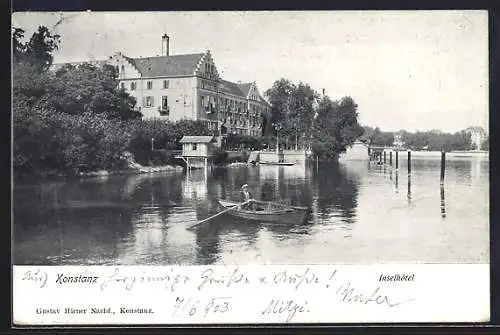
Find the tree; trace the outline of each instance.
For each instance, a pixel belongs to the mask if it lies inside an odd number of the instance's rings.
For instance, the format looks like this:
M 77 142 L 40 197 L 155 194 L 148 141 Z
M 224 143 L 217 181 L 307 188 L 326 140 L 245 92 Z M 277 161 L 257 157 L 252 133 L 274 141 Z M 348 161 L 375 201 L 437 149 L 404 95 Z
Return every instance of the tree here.
M 295 85 L 287 79 L 283 78 L 279 80 L 274 82 L 272 87 L 265 92 L 266 97 L 267 96 L 272 107 L 271 110 L 271 116 L 270 120 L 274 130 L 286 128 L 287 124 L 287 116 L 289 115 L 291 107 L 291 99 L 292 93 L 295 89 Z
M 304 146 L 306 140 L 310 138 L 313 120 L 315 113 L 315 107 L 320 95 L 307 84 L 300 82 L 296 85 L 286 79 L 283 78 L 274 82 L 273 86 L 265 92 L 272 106 L 271 115 L 266 118 L 266 125 L 267 131 L 263 135 L 268 135 L 275 134 L 279 131 L 280 136 L 283 140 L 287 140 L 294 144 L 300 141 Z
M 371 142 L 374 131 L 375 130 L 371 127 L 367 126 L 362 126 L 363 130 L 363 134 L 361 135 L 359 139 L 362 141 L 367 143 L 370 144 Z
M 56 72 L 53 89 L 47 100 L 59 111 L 71 114 L 80 114 L 86 112 L 90 112 L 96 114 L 103 114 L 111 118 L 125 120 L 142 117 L 140 113 L 134 109 L 136 100 L 123 89 L 118 88 L 118 84 L 114 70 L 110 66 L 97 67 L 93 65 L 85 63 L 77 67 L 69 65 L 64 67 Z
M 122 152 L 130 146 L 131 134 L 130 127 L 122 121 L 140 118 L 140 113 L 134 111 L 135 100 L 123 90 L 118 89 L 114 69 L 106 68 L 98 68 L 87 64 L 77 67 L 67 66 L 55 74 L 47 70 L 53 61 L 52 52 L 58 47 L 59 35 L 53 35 L 44 27 L 40 27 L 26 43 L 21 42 L 25 32 L 17 27 L 12 31 L 14 64 L 13 69 L 13 102 L 14 170 L 16 178 L 30 176 L 48 176 L 58 174 L 72 175 L 78 172 L 83 165 L 92 170 L 111 169 L 120 165 Z
M 486 138 L 481 144 L 480 150 L 488 151 L 489 149 L 489 139 L 487 136 Z
M 417 131 L 413 133 L 402 130 L 400 132 L 402 135 L 402 140 L 409 149 L 414 150 L 420 150 L 439 151 L 443 150 L 447 151 L 460 150 L 471 150 L 473 147 L 470 134 L 464 130 L 459 131 L 452 134 L 434 130 L 428 131 Z
M 12 41 L 13 63 L 17 64 L 23 61 L 26 50 L 26 44 L 22 43 L 21 41 L 24 37 L 25 32 L 23 29 L 19 28 L 12 28 Z
M 30 39 L 24 43 L 20 40 L 24 37 L 25 30 L 18 28 L 13 28 L 12 32 L 13 48 L 13 59 L 15 65 L 23 63 L 31 65 L 40 72 L 46 71 L 52 64 L 53 60 L 53 51 L 58 49 L 58 47 L 60 40 L 60 36 L 56 34 L 52 34 L 46 26 L 39 26 L 37 31 L 33 33 Z
M 383 132 L 377 127 L 371 132 L 371 136 L 368 137 L 370 145 L 379 146 L 391 146 L 394 142 L 394 134 L 390 132 Z
M 315 91 L 307 84 L 300 82 L 292 93 L 292 109 L 289 113 L 289 127 L 292 138 L 292 140 L 294 136 L 296 141 L 298 141 L 302 138 L 309 139 L 312 133 L 311 130 L 312 123 L 315 115 L 315 105 L 319 99 L 319 94 Z
M 317 116 L 314 122 L 313 137 L 313 143 L 312 148 L 315 155 L 327 160 L 335 158 L 340 151 L 344 150 L 363 134 L 363 129 L 359 124 L 357 119 L 358 115 L 357 110 L 357 105 L 351 97 L 345 97 L 338 101 L 333 101 L 327 97 L 323 97 L 318 106 L 317 112 Z

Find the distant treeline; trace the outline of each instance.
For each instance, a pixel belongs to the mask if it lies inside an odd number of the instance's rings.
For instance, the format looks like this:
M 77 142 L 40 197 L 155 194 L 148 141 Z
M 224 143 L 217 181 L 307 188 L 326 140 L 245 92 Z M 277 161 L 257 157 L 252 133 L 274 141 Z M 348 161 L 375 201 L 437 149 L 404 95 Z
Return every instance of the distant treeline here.
M 473 150 L 477 149 L 476 144 L 472 141 L 471 134 L 464 129 L 454 133 L 447 133 L 435 130 L 429 131 L 418 131 L 413 133 L 405 130 L 401 130 L 397 132 L 383 132 L 378 127 L 374 128 L 367 126 L 363 126 L 364 132 L 360 139 L 372 145 L 379 146 L 390 146 L 394 145 L 395 139 L 395 135 L 399 135 L 403 147 L 407 149 L 416 150 L 420 150 L 439 151 L 443 150 L 448 151 Z M 481 145 L 479 149 L 488 151 L 489 141 L 487 137 Z

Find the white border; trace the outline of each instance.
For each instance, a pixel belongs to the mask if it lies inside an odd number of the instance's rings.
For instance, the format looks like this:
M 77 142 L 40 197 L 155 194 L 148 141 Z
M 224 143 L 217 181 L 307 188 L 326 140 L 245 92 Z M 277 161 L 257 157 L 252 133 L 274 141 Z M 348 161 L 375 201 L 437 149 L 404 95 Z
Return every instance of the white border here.
M 43 325 L 145 325 L 188 324 L 346 323 L 467 322 L 487 322 L 490 318 L 490 287 L 489 264 L 427 264 L 407 265 L 373 265 L 359 266 L 351 265 L 245 266 L 20 266 L 13 267 L 13 321 L 16 326 Z M 84 309 L 85 313 L 65 314 L 65 308 Z M 111 313 L 92 313 L 91 308 L 105 309 Z M 122 313 L 121 308 L 132 309 L 140 308 L 134 313 Z M 382 275 L 391 280 L 380 281 Z M 49 314 L 48 310 L 60 310 Z M 143 313 L 150 309 L 154 313 Z

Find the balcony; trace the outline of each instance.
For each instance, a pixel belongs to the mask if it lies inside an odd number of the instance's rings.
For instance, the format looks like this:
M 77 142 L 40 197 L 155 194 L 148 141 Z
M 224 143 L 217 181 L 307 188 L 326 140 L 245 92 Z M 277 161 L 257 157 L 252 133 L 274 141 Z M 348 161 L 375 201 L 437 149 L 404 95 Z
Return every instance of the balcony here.
M 216 110 L 214 105 L 212 104 L 208 105 L 203 107 L 203 108 L 207 115 L 215 113 Z
M 169 116 L 170 114 L 170 108 L 168 107 L 158 107 L 158 111 L 160 116 Z

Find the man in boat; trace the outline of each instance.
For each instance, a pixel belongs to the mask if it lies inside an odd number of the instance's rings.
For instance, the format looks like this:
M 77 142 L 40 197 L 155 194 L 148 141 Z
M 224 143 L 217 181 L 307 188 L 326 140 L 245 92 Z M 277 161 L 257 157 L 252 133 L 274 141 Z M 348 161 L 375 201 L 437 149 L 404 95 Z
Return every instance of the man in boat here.
M 255 204 L 251 194 L 248 189 L 248 184 L 244 184 L 241 188 L 242 189 L 241 196 L 240 198 L 241 202 L 249 202 L 243 206 L 246 209 L 255 209 Z

